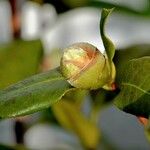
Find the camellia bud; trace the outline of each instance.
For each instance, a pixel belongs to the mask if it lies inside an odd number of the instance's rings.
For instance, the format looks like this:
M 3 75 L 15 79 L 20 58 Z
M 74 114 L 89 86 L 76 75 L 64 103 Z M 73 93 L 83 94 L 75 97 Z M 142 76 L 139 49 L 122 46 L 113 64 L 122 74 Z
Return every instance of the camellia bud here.
M 108 61 L 107 56 L 103 55 L 96 47 L 88 43 L 77 43 L 73 45 L 65 49 L 64 48 L 64 53 L 61 60 L 61 71 L 63 75 L 68 81 L 71 85 L 77 88 L 88 89 L 97 89 L 101 87 L 109 87 L 108 85 L 112 83 L 113 83 L 115 76 L 115 67 L 113 63 L 110 66 L 110 63 Z M 112 72 L 113 69 L 113 74 Z

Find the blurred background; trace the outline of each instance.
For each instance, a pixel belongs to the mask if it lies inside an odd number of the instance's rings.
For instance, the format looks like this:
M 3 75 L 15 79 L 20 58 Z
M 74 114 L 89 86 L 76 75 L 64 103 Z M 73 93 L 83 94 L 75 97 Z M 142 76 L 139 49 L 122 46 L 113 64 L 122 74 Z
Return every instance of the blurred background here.
M 62 49 L 76 42 L 88 42 L 96 46 L 100 51 L 104 52 L 104 49 L 100 35 L 99 24 L 102 7 L 109 8 L 115 7 L 115 10 L 112 14 L 107 25 L 107 33 L 119 50 L 130 48 L 147 48 L 150 52 L 150 0 L 97 0 L 0 0 L 0 90 L 18 81 L 37 73 L 45 71 L 59 66 Z M 5 148 L 5 145 L 14 146 L 17 144 L 23 145 L 28 149 L 32 149 L 47 150 L 51 149 L 78 150 L 83 149 L 77 136 L 73 133 L 63 128 L 59 125 L 58 121 L 50 107 L 50 109 L 22 118 L 4 120 L 0 121 L 0 142 L 1 144 L 0 149 Z M 121 111 L 114 106 L 110 105 L 102 110 L 102 111 L 99 115 L 97 123 L 107 142 L 101 143 L 98 149 L 102 149 L 106 150 L 112 148 L 118 150 L 149 150 L 150 146 L 145 137 L 143 126 L 138 121 L 136 117 L 125 113 Z M 82 107 L 82 111 L 86 114 L 91 106 L 88 96 L 86 100 Z M 112 145 L 108 148 L 106 147 Z

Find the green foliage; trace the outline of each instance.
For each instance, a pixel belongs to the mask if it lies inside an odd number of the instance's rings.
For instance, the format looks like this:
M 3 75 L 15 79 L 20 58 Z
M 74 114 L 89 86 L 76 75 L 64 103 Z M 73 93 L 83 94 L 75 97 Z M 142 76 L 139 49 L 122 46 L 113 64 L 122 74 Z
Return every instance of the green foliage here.
M 0 85 L 0 89 L 7 87 L 7 86 L 32 75 L 36 73 L 37 73 L 42 56 L 42 46 L 40 41 L 39 40 L 35 41 L 27 41 L 17 40 L 13 42 L 8 44 L 4 44 L 0 46 L 0 78 L 1 80 Z
M 150 45 L 146 45 L 144 44 L 142 45 L 135 45 L 124 49 L 118 50 L 116 50 L 115 55 L 113 60 L 115 64 L 117 72 L 117 76 L 116 81 L 118 84 L 120 81 L 121 76 L 120 74 L 121 70 L 125 70 L 124 67 L 128 63 L 134 59 L 136 59 L 146 56 L 150 56 Z M 147 116 L 147 112 L 146 115 L 144 112 L 140 113 L 140 109 L 138 112 L 133 111 L 134 105 L 135 107 L 134 103 L 130 105 L 130 111 L 128 106 L 128 110 L 127 108 L 122 109 L 128 112 L 136 115 L 141 114 L 141 115 L 145 114 L 145 116 Z M 138 104 L 139 107 L 140 105 L 139 101 L 140 102 L 144 102 L 142 101 L 141 100 L 147 95 L 144 95 L 139 99 L 137 104 Z M 144 69 L 144 66 L 140 65 L 139 67 L 138 65 L 138 70 L 139 68 L 140 67 Z M 122 100 L 126 101 L 126 100 L 123 96 Z M 141 83 L 144 79 L 144 75 L 142 80 L 141 78 Z M 135 74 L 136 70 L 134 72 L 134 69 L 132 73 Z M 128 95 L 130 94 L 127 91 Z M 127 69 L 126 72 L 128 72 Z M 131 103 L 133 102 L 131 101 L 130 101 Z M 147 104 L 146 102 L 145 105 Z M 135 77 L 136 79 L 136 76 Z
M 149 17 L 150 15 L 150 5 L 149 7 L 150 0 L 148 0 L 140 2 L 141 5 L 141 9 L 135 7 L 135 8 L 131 6 L 130 5 L 130 4 L 124 2 L 124 1 L 106 0 L 62 0 L 65 4 L 65 5 L 69 6 L 69 8 L 81 7 L 86 6 L 87 8 L 87 6 L 99 8 L 109 8 L 107 9 L 115 7 L 115 10 L 119 12 L 120 13 L 126 13 L 128 15 L 135 15 L 144 17 L 147 16 Z M 148 7 L 142 7 L 146 2 L 147 6 Z M 135 5 L 137 5 L 136 3 Z
M 82 145 L 87 149 L 95 149 L 97 146 L 99 142 L 100 138 L 100 133 L 95 123 L 96 122 L 93 122 L 86 116 L 84 114 L 81 110 L 81 108 L 85 95 L 87 95 L 87 91 L 85 90 L 78 89 L 74 88 L 74 89 L 67 92 L 60 102 L 52 106 L 53 113 L 54 113 L 57 120 L 60 124 L 61 126 L 74 133 L 78 136 L 80 140 Z
M 116 82 L 119 83 L 120 75 L 119 73 L 123 66 L 133 59 L 138 58 L 140 58 L 146 56 L 150 56 L 150 45 L 146 45 L 142 44 L 144 45 L 136 45 L 123 49 L 116 50 L 115 55 L 113 60 L 115 64 L 117 72 L 117 75 Z M 100 110 L 105 106 L 112 103 L 113 100 L 117 95 L 119 91 L 120 90 L 110 91 L 105 90 L 101 89 L 97 89 L 99 90 L 89 92 L 91 93 L 93 106 L 91 114 L 93 116 L 91 116 L 93 120 L 97 120 L 97 116 Z M 123 99 L 124 101 L 124 98 Z
M 21 145 L 11 146 L 1 145 L 0 143 L 0 150 L 28 150 L 26 148 Z
M 102 8 L 111 8 L 115 7 L 115 10 L 121 12 L 129 14 L 127 15 L 133 14 L 131 15 L 145 16 L 147 17 L 148 16 L 149 18 L 150 14 L 150 6 L 148 6 L 144 8 L 141 10 L 137 10 L 133 8 L 132 8 L 128 5 L 129 6 L 123 4 L 125 3 L 122 3 L 122 4 L 115 2 L 117 1 L 112 2 L 106 1 L 102 0 L 104 1 L 98 0 L 86 0 L 88 1 L 87 4 L 88 5 L 93 7 Z M 148 0 L 147 0 L 148 2 L 146 3 L 150 3 L 150 1 Z M 143 4 L 147 2 L 143 1 Z
M 71 87 L 69 83 L 64 79 L 58 69 L 56 69 L 42 74 L 36 75 L 30 78 L 20 82 L 5 89 L 1 91 L 0 92 L 0 116 L 1 118 L 14 117 L 28 114 L 47 108 L 52 104 L 56 102 L 61 99 L 61 98 Z M 3 49 L 4 55 L 5 60 L 7 55 L 11 58 L 15 53 L 15 57 L 18 56 L 16 60 L 17 60 L 17 64 L 16 61 L 11 60 L 8 66 L 11 68 L 20 68 L 19 71 L 14 73 L 18 75 L 13 82 L 20 79 L 18 76 L 21 74 L 23 79 L 25 77 L 24 72 L 18 72 L 23 70 L 23 71 L 30 66 L 34 62 L 31 62 L 25 58 L 24 57 L 24 53 L 20 50 L 18 53 L 18 49 L 22 49 L 25 50 L 29 49 L 30 46 L 26 43 L 24 47 L 24 43 L 17 41 L 14 47 L 14 44 L 10 45 L 8 49 L 9 52 L 12 48 L 12 52 L 7 53 L 6 55 L 4 50 Z M 101 27 L 102 35 L 105 43 L 106 49 L 107 47 L 109 57 L 113 58 L 114 53 L 114 49 L 110 46 L 112 46 L 109 39 L 105 36 L 104 29 L 105 22 L 107 17 L 112 10 L 105 10 L 107 9 L 103 10 L 101 23 L 102 23 Z M 5 66 L 6 70 L 7 71 L 3 71 L 3 75 L 8 74 L 12 74 L 9 70 L 7 66 Z M 25 67 L 21 64 L 20 67 L 16 67 L 16 66 L 19 62 L 23 62 L 23 64 L 25 63 Z M 26 57 L 33 58 L 30 60 L 34 60 L 32 55 L 34 55 L 34 52 L 31 56 L 31 53 L 27 54 L 29 55 Z M 28 66 L 25 62 L 30 62 Z M 13 64 L 14 62 L 14 66 L 10 66 Z M 33 49 L 35 49 L 35 44 Z M 3 62 L 5 62 L 4 59 Z M 6 108 L 7 105 L 7 110 Z
M 55 69 L 48 72 L 33 76 L 25 80 L 11 86 L 5 89 L 0 91 L 0 116 L 1 118 L 14 117 L 28 114 L 41 110 L 50 106 L 54 103 L 61 99 L 61 98 L 70 88 L 70 86 L 68 82 L 64 79 L 59 71 L 59 69 Z
M 53 116 L 47 116 L 50 118 L 54 117 L 53 113 L 60 125 L 74 132 L 80 139 L 86 149 L 95 149 L 98 145 L 101 136 L 96 126 L 96 122 L 99 110 L 108 104 L 112 103 L 112 98 L 115 105 L 124 111 L 139 116 L 143 116 L 148 118 L 150 114 L 150 46 L 148 45 L 135 46 L 115 53 L 115 48 L 112 42 L 105 34 L 105 26 L 107 18 L 113 9 L 103 9 L 101 18 L 100 27 L 101 35 L 106 52 L 107 55 L 104 61 L 104 66 L 105 68 L 109 59 L 110 66 L 108 70 L 110 76 L 113 71 L 115 72 L 115 68 L 112 61 L 114 60 L 117 69 L 117 75 L 116 82 L 117 86 L 120 91 L 107 91 L 103 89 L 99 89 L 94 91 L 89 91 L 92 103 L 92 107 L 88 117 L 80 110 L 85 96 L 89 92 L 84 89 L 74 88 L 70 85 L 60 72 L 60 67 L 47 72 L 31 76 L 37 72 L 40 62 L 42 54 L 42 47 L 39 41 L 26 42 L 22 41 L 16 41 L 8 45 L 3 45 L 0 49 L 0 77 L 1 79 L 0 88 L 8 87 L 6 88 L 0 91 L 0 119 L 27 115 L 53 106 L 48 112 Z M 95 74 L 98 74 L 99 64 L 91 72 L 93 78 Z M 84 85 L 89 83 L 94 84 L 99 81 L 93 82 L 83 81 L 81 77 L 79 83 L 83 82 Z M 29 78 L 7 87 L 9 85 L 23 79 L 29 76 Z M 149 126 L 145 132 L 149 139 Z M 4 146 L 0 146 L 0 149 L 8 149 Z M 114 80 L 111 83 L 109 79 L 108 83 L 110 82 L 109 86 L 111 87 Z M 91 76 L 85 73 L 89 80 Z M 103 67 L 101 73 L 105 70 Z M 80 77 L 81 73 L 79 73 Z
M 0 145 L 0 150 L 14 150 L 16 149 L 8 146 Z
M 133 59 L 142 57 L 146 56 L 150 56 L 150 45 L 142 44 L 140 45 L 136 45 L 123 49 L 116 50 L 115 55 L 113 60 L 115 64 L 117 72 L 118 73 L 122 67 L 124 65 L 129 61 Z
M 137 58 L 139 59 L 134 59 L 130 60 L 127 64 L 122 66 L 122 67 L 118 73 L 118 82 L 120 89 L 121 90 L 119 94 L 115 99 L 114 101 L 115 105 L 121 109 L 122 109 L 127 112 L 136 115 L 148 117 L 150 114 L 150 100 L 149 102 L 150 96 L 150 57 L 146 56 L 148 57 Z
M 115 99 L 115 104 L 120 108 L 126 111 L 136 115 L 143 115 L 147 117 L 149 114 L 149 103 L 147 99 L 149 99 L 149 84 L 144 84 L 149 82 L 149 57 L 145 57 L 141 58 L 140 57 L 144 56 L 148 56 L 150 54 L 149 47 L 145 46 L 139 46 L 130 48 L 123 51 L 118 51 L 115 53 L 115 48 L 112 42 L 105 34 L 105 26 L 107 18 L 113 9 L 103 9 L 102 12 L 100 26 L 101 35 L 108 58 L 111 61 L 116 54 L 114 60 L 117 67 L 117 83 L 121 91 Z M 62 76 L 58 69 L 56 69 L 42 74 L 36 75 L 30 78 L 20 82 L 5 89 L 0 92 L 0 118 L 12 117 L 29 114 L 49 107 L 52 104 L 60 100 L 65 93 L 70 90 L 71 86 Z M 40 60 L 41 56 L 41 51 L 42 47 L 40 41 L 25 42 L 21 41 L 17 41 L 6 46 L 2 46 L 0 50 L 0 63 L 1 69 L 0 76 L 2 80 L 0 87 L 5 87 L 10 84 L 22 79 L 35 73 L 39 65 Z M 93 98 L 95 103 L 94 105 L 99 109 L 107 101 L 107 97 L 108 93 L 104 91 L 100 92 L 102 93 L 95 95 L 98 97 Z M 97 101 L 100 97 L 101 101 L 97 105 Z M 133 58 L 140 58 L 136 59 L 132 60 Z M 5 108 L 7 105 L 7 109 Z
M 106 53 L 108 57 L 108 59 L 112 61 L 113 58 L 115 53 L 115 47 L 113 43 L 105 34 L 105 25 L 108 17 L 113 10 L 114 9 L 102 9 L 101 19 L 100 24 L 100 30 L 101 36 L 105 49 Z
M 68 129 L 72 131 L 76 134 L 77 134 L 81 141 L 84 146 L 89 149 L 95 149 L 97 146 L 99 142 L 99 131 L 95 124 L 93 123 L 87 118 L 84 115 L 81 111 L 77 104 L 73 103 L 72 99 L 68 100 L 62 99 L 63 100 L 59 103 L 55 104 L 52 108 L 54 112 L 57 119 L 63 127 Z

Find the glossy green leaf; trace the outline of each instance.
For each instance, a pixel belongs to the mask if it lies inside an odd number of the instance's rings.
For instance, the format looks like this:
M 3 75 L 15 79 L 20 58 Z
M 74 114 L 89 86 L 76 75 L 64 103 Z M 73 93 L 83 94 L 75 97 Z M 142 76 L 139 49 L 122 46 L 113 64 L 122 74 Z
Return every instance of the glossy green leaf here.
M 119 73 L 123 66 L 124 65 L 130 61 L 130 60 L 140 58 L 146 56 L 150 56 L 150 45 L 148 44 L 141 44 L 139 45 L 135 45 L 128 47 L 124 49 L 119 49 L 115 51 L 115 55 L 113 61 L 116 67 L 116 71 L 117 73 L 116 77 L 116 81 L 117 83 L 120 77 Z
M 41 42 L 39 40 L 31 41 L 27 41 L 17 40 L 10 43 L 0 45 L 0 89 L 4 88 L 10 85 L 11 84 L 15 83 L 36 73 L 38 73 L 37 72 L 39 68 L 39 64 L 41 63 L 42 53 L 43 53 L 42 46 Z
M 1 118 L 14 117 L 28 114 L 47 108 L 61 99 L 64 94 L 71 88 L 70 84 L 64 79 L 59 71 L 59 69 L 55 69 L 44 73 L 33 76 L 25 80 L 11 86 L 1 91 L 0 92 L 0 116 Z
M 74 132 L 80 139 L 83 145 L 88 149 L 94 149 L 98 146 L 99 138 L 99 131 L 95 124 L 93 123 L 87 118 L 84 115 L 81 111 L 79 107 L 71 100 L 73 99 L 67 100 L 64 99 L 58 103 L 54 105 L 53 106 L 52 108 L 58 121 L 63 127 L 68 129 Z
M 100 30 L 101 36 L 105 49 L 107 55 L 109 60 L 111 61 L 113 59 L 115 52 L 115 47 L 112 41 L 106 36 L 105 31 L 105 25 L 108 17 L 113 10 L 114 9 L 104 9 L 106 8 L 102 9 L 102 11 L 100 23 Z
M 140 116 L 148 117 L 150 114 L 150 57 L 148 56 L 146 57 L 144 57 L 136 59 L 130 60 L 127 64 L 122 66 L 122 68 L 118 74 L 118 86 L 119 86 L 121 91 L 120 92 L 119 94 L 114 100 L 115 105 L 121 109 L 122 109 L 127 112 L 135 115 Z
M 130 47 L 128 47 L 124 49 L 120 49 L 115 51 L 115 55 L 113 60 L 115 64 L 117 72 L 119 72 L 123 65 L 129 61 L 133 59 L 142 57 L 146 56 L 150 56 L 150 45 L 146 44 L 142 44 L 138 45 L 134 45 Z

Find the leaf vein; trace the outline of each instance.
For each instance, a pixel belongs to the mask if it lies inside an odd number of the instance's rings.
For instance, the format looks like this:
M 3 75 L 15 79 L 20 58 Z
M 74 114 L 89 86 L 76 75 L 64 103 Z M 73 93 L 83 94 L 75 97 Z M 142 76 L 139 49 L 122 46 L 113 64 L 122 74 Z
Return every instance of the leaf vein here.
M 139 90 L 148 95 L 150 95 L 150 93 L 143 89 L 133 84 L 129 83 L 127 83 L 123 82 L 122 85 L 125 85 L 133 87 Z

